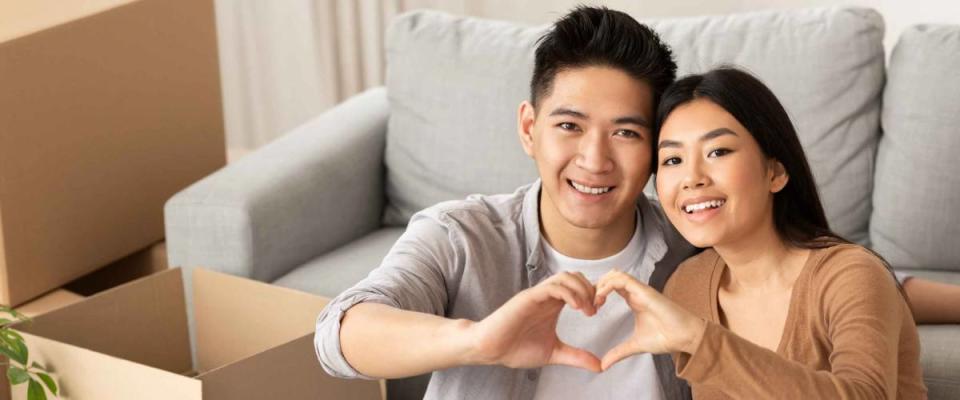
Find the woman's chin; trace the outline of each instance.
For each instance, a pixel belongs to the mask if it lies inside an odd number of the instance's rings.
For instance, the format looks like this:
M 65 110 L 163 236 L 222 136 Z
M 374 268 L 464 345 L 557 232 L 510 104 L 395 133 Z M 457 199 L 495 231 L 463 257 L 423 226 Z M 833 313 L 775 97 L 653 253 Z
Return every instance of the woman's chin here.
M 690 232 L 680 231 L 681 235 L 690 243 L 696 247 L 701 248 L 708 248 L 713 247 L 720 242 L 719 238 L 715 237 L 715 235 L 705 234 L 705 232 Z

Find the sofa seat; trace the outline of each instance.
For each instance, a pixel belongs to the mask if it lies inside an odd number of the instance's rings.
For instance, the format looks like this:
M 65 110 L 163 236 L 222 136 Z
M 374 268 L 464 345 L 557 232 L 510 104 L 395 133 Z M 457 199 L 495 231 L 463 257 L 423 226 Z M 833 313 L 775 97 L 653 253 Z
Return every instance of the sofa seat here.
M 390 227 L 376 230 L 345 245 L 315 258 L 274 281 L 274 284 L 332 298 L 355 284 L 364 278 L 381 263 L 382 259 L 404 231 L 405 227 Z

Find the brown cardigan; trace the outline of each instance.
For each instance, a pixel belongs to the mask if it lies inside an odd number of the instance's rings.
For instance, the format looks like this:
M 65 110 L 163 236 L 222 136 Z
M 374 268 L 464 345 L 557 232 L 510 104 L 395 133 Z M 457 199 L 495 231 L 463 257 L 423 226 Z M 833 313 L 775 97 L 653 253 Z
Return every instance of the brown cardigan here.
M 718 300 L 719 282 L 727 264 L 711 248 L 681 264 L 666 285 L 664 294 L 707 321 L 707 327 L 700 345 L 693 354 L 679 353 L 674 355 L 678 375 L 691 384 L 694 399 L 925 399 L 926 392 L 919 363 L 919 338 L 912 315 L 892 276 L 879 259 L 860 246 L 843 244 L 812 251 L 795 283 L 783 334 L 777 353 L 759 346 L 731 332 L 720 323 Z

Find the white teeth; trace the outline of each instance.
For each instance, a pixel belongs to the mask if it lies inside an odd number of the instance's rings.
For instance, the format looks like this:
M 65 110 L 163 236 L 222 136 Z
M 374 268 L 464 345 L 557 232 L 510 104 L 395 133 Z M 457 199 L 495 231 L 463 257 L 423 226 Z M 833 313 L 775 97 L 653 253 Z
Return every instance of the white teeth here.
M 571 180 L 571 184 L 577 191 L 588 194 L 596 195 L 605 193 L 609 191 L 613 187 L 602 187 L 596 188 L 585 186 Z
M 700 202 L 702 203 L 691 204 L 684 207 L 684 212 L 690 213 L 708 208 L 715 208 L 719 207 L 725 203 L 725 200 L 709 200 L 711 201 Z

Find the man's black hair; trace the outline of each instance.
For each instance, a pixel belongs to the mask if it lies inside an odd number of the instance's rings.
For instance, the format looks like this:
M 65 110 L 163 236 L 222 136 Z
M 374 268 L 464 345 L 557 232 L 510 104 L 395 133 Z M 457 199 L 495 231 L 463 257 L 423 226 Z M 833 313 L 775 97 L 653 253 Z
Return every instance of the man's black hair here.
M 603 7 L 578 6 L 556 22 L 548 32 L 539 39 L 535 54 L 535 65 L 531 82 L 530 100 L 536 109 L 539 101 L 550 94 L 555 76 L 563 70 L 592 66 L 603 66 L 618 69 L 637 79 L 647 82 L 653 90 L 655 110 L 661 93 L 676 79 L 676 66 L 670 49 L 655 32 L 625 13 Z

